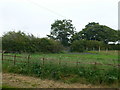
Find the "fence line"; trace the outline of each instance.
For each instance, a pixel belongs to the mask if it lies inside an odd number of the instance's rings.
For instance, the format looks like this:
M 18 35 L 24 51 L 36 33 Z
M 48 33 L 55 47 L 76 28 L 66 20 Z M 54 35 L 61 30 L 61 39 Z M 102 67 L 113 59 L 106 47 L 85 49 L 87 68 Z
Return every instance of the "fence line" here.
M 6 61 L 13 61 L 13 63 L 15 66 L 16 62 L 21 62 L 28 63 L 28 67 L 30 63 L 33 63 L 31 62 L 30 61 L 31 58 L 34 59 L 29 55 L 26 57 L 14 55 L 6 55 L 2 53 L 2 58 L 1 58 L 4 63 L 4 59 Z M 107 66 L 120 67 L 120 64 L 115 64 L 117 65 L 113 64 L 104 64 L 96 62 L 88 63 L 79 62 L 77 61 L 78 62 L 66 61 L 61 61 L 61 59 L 60 57 L 58 62 L 59 66 L 62 62 L 69 63 L 76 63 L 76 67 L 79 65 L 77 64 L 82 64 L 95 65 L 100 65 Z M 44 58 L 40 58 L 40 61 L 41 59 L 43 66 L 45 64 L 45 60 L 58 60 L 56 59 L 50 59 Z M 29 60 L 27 61 L 18 61 L 17 58 L 21 58 Z M 5 59 L 4 56 L 11 57 L 13 57 L 13 60 L 11 59 Z

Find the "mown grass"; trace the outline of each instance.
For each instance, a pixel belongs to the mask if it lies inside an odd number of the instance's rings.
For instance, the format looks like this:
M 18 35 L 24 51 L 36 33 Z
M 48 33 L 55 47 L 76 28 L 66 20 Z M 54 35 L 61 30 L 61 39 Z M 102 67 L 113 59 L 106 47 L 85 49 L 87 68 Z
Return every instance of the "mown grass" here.
M 12 61 L 4 61 L 3 64 L 3 71 L 16 73 L 39 77 L 43 79 L 47 78 L 49 79 L 60 80 L 67 83 L 73 83 L 78 82 L 86 84 L 90 84 L 89 83 L 98 85 L 102 84 L 103 85 L 111 85 L 120 86 L 120 69 L 112 66 L 93 65 L 83 64 L 79 64 L 75 62 L 79 62 L 86 63 L 94 62 L 98 62 L 104 64 L 112 64 L 116 65 L 119 63 L 118 60 L 118 56 L 117 52 L 113 54 L 111 54 L 111 52 L 88 52 L 84 53 L 77 53 L 59 54 L 32 54 L 29 62 L 31 63 L 27 64 L 29 63 L 20 63 L 16 62 L 15 66 Z M 26 59 L 21 58 L 19 59 L 15 59 L 18 61 L 27 61 L 27 57 Z M 26 54 L 21 54 L 21 55 L 26 57 L 28 55 Z M 9 57 L 9 59 L 13 59 L 13 57 Z M 45 59 L 43 64 L 43 58 Z M 6 58 L 8 57 L 3 57 Z M 19 53 L 18 55 L 20 55 Z M 105 70 L 102 70 L 103 69 Z

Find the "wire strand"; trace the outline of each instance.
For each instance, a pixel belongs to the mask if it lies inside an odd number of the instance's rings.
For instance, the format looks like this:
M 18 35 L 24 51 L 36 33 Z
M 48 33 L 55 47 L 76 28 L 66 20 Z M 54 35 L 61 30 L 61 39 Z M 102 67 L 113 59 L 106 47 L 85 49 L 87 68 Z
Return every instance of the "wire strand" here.
M 61 14 L 50 9 L 40 5 L 41 4 L 36 3 L 31 0 L 25 0 L 37 6 L 50 12 L 51 13 L 55 14 L 56 15 L 67 19 L 67 17 L 62 15 L 63 14 Z

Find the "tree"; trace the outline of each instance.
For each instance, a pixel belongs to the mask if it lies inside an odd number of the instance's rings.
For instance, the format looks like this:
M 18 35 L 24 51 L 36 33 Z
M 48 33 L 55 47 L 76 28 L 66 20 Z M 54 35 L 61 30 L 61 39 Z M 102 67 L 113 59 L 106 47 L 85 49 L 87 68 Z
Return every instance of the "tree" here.
M 76 32 L 70 39 L 71 44 L 72 43 L 77 40 L 82 40 L 82 38 L 80 32 Z
M 82 39 L 91 40 L 103 41 L 104 43 L 108 43 L 110 41 L 115 41 L 119 40 L 118 37 L 119 39 L 117 30 L 111 29 L 111 28 L 104 25 L 99 25 L 99 23 L 92 22 L 92 23 L 87 24 L 83 30 L 79 32 L 77 32 L 79 33 L 75 35 L 78 35 L 73 37 L 74 40 L 76 36 L 78 40 Z
M 64 19 L 65 20 L 56 20 L 51 26 L 51 31 L 50 35 L 46 35 L 50 38 L 53 39 L 60 41 L 64 46 L 69 46 L 70 42 L 70 39 L 72 35 L 73 35 L 75 31 L 74 32 L 75 28 L 75 26 L 74 28 L 72 23 L 71 25 L 72 20 L 68 20 Z

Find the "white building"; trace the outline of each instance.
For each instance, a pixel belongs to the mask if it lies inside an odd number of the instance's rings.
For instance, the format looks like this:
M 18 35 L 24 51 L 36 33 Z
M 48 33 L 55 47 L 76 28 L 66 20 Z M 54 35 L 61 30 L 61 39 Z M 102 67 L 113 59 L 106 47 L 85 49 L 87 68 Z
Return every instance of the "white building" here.
M 120 40 L 119 40 L 115 42 L 108 42 L 108 44 L 120 44 Z

